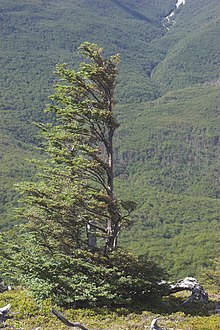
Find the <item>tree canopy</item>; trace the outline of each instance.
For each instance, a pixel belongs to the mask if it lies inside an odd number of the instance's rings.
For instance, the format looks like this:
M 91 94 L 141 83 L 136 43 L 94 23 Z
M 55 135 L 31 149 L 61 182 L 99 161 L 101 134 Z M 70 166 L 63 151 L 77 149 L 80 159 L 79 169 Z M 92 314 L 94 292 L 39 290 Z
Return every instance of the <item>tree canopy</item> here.
M 117 67 L 119 60 L 119 55 L 115 55 L 105 59 L 102 54 L 102 50 L 95 45 L 86 42 L 80 46 L 80 51 L 85 57 L 87 61 L 80 63 L 80 71 L 71 70 L 64 64 L 57 66 L 56 72 L 61 79 L 55 88 L 55 94 L 50 97 L 51 101 L 46 110 L 55 116 L 54 123 L 38 124 L 44 139 L 43 149 L 51 157 L 41 165 L 40 178 L 35 182 L 22 184 L 21 189 L 25 203 L 21 213 L 29 222 L 28 226 L 40 239 L 42 244 L 50 248 L 57 246 L 68 253 L 72 253 L 73 248 L 86 248 L 110 250 L 116 247 L 118 234 L 123 223 L 135 206 L 135 202 L 120 202 L 116 197 L 114 192 L 113 135 L 119 125 L 113 111 L 115 102 L 114 97 L 114 91 L 116 83 Z

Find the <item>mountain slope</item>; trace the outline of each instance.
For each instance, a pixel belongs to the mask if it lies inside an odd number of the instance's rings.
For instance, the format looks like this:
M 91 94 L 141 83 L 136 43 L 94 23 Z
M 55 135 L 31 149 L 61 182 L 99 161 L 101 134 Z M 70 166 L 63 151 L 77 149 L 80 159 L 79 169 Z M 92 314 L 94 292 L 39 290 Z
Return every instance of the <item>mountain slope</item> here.
M 197 26 L 192 28 L 190 34 L 188 31 L 182 35 L 181 39 L 177 40 L 175 44 L 170 48 L 165 59 L 157 66 L 153 74 L 153 78 L 158 84 L 161 80 L 166 90 L 181 88 L 193 84 L 202 83 L 214 80 L 219 77 L 219 69 L 220 49 L 218 41 L 219 31 L 219 21 L 217 17 L 211 20 L 209 18 L 208 11 L 206 19 L 198 19 Z M 174 33 L 174 38 L 178 34 L 179 28 Z M 178 27 L 178 20 L 174 28 Z M 168 39 L 168 34 L 172 32 L 171 30 L 166 36 Z
M 119 112 L 119 117 L 122 123 L 118 137 L 117 162 L 123 166 L 123 170 L 117 174 L 126 174 L 134 179 L 140 177 L 150 186 L 155 187 L 159 190 L 205 196 L 216 197 L 220 197 L 219 174 L 218 166 L 219 162 L 219 124 L 220 120 L 219 113 L 219 86 L 214 86 L 205 84 L 171 92 L 168 93 L 154 101 L 139 104 L 138 108 L 134 105 L 130 107 L 125 116 L 121 117 L 125 110 L 124 106 L 120 107 Z
M 153 5 L 152 10 L 148 14 L 148 6 L 137 1 L 115 3 L 109 0 L 104 2 L 99 0 L 89 1 L 69 1 L 43 0 L 36 1 L 18 0 L 15 5 L 14 0 L 2 0 L 0 7 L 1 34 L 0 39 L 2 65 L 0 69 L 1 75 L 1 126 L 2 142 L 5 137 L 13 142 L 3 146 L 7 154 L 5 158 L 4 153 L 2 179 L 5 184 L 1 196 L 2 209 L 7 210 L 7 216 L 4 210 L 2 221 L 4 226 L 10 220 L 10 210 L 16 201 L 16 196 L 13 190 L 13 183 L 20 180 L 27 175 L 22 171 L 16 176 L 12 177 L 9 170 L 16 163 L 22 163 L 23 151 L 15 154 L 16 144 L 22 143 L 23 148 L 32 148 L 31 144 L 36 142 L 36 130 L 31 122 L 48 120 L 43 111 L 48 96 L 51 92 L 56 78 L 53 73 L 56 64 L 66 62 L 71 66 L 76 66 L 81 59 L 77 54 L 77 47 L 86 40 L 97 43 L 104 48 L 107 54 L 120 52 L 122 59 L 120 79 L 117 98 L 126 101 L 153 98 L 157 97 L 158 91 L 142 68 L 149 65 L 144 55 L 148 42 L 163 35 L 165 31 L 160 21 L 160 4 L 164 3 L 162 9 L 168 12 L 171 1 L 159 1 L 158 6 Z M 145 8 L 146 21 L 140 17 L 141 9 Z

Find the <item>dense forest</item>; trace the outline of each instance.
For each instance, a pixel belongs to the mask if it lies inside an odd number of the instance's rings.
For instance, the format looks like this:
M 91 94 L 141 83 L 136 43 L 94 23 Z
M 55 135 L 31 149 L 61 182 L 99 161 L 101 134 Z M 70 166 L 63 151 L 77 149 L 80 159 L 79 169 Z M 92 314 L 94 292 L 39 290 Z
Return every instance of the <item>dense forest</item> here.
M 30 159 L 46 159 L 41 149 L 42 141 L 35 123 L 54 122 L 54 115 L 43 112 L 58 79 L 54 72 L 57 63 L 66 63 L 68 68 L 77 68 L 82 59 L 77 50 L 81 43 L 88 41 L 103 48 L 106 56 L 121 54 L 115 94 L 116 102 L 115 110 L 120 126 L 114 136 L 115 191 L 120 198 L 134 201 L 138 206 L 131 216 L 131 223 L 119 237 L 119 244 L 137 255 L 149 254 L 168 272 L 170 278 L 175 280 L 185 276 L 198 276 L 215 268 L 215 260 L 218 253 L 219 209 L 220 186 L 219 181 L 219 153 L 220 149 L 219 126 L 219 75 L 220 49 L 218 41 L 219 31 L 219 0 L 186 0 L 177 9 L 175 0 L 105 0 L 82 1 L 34 0 L 2 0 L 0 5 L 1 91 L 1 211 L 0 228 L 3 233 L 15 228 L 26 220 L 16 216 L 19 194 L 14 187 L 16 183 L 33 180 L 37 166 Z M 166 18 L 173 12 L 172 21 Z

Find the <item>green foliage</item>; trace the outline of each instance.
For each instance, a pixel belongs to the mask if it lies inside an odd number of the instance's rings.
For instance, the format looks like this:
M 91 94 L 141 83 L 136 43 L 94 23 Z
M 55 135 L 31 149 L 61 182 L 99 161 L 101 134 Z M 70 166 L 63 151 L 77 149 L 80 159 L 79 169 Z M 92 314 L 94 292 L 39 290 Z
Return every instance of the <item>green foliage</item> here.
M 218 73 L 220 53 L 218 45 L 216 41 L 218 38 L 219 29 L 218 28 L 218 23 L 214 21 L 209 24 L 207 23 L 186 36 L 177 43 L 172 49 L 164 60 L 158 65 L 153 74 L 153 78 L 158 84 L 161 80 L 164 90 L 170 90 L 182 88 L 186 86 L 217 80 L 219 76 L 219 71 Z
M 213 268 L 211 269 L 203 268 L 201 271 L 201 275 L 200 275 L 203 282 L 207 284 L 205 285 L 210 288 L 209 289 L 215 292 L 219 292 L 220 288 L 220 263 L 219 258 L 215 258 L 217 259 L 214 259 Z
M 130 107 L 129 112 L 124 116 L 125 107 L 121 105 L 118 109 L 118 117 L 121 123 L 118 134 L 116 144 L 117 149 L 116 158 L 118 164 L 117 171 L 118 176 L 128 175 L 134 180 L 139 180 L 146 183 L 149 187 L 156 188 L 161 191 L 171 192 L 176 194 L 183 193 L 200 196 L 206 196 L 215 198 L 219 196 L 218 174 L 218 145 L 219 141 L 218 130 L 218 112 L 219 86 L 197 85 L 190 89 L 184 89 L 168 93 L 153 102 L 143 103 L 136 107 Z
M 163 37 L 155 41 L 152 46 L 154 50 L 157 49 L 158 53 L 166 52 L 166 56 L 161 59 L 158 64 L 153 70 L 151 76 L 153 80 L 156 84 L 160 84 L 161 90 L 166 91 L 175 90 L 200 83 L 216 81 L 219 77 L 219 60 L 218 33 L 218 0 L 209 1 L 204 0 L 187 3 L 183 6 L 180 6 L 174 17 L 175 23 Z
M 112 56 L 106 61 L 101 54 L 102 50 L 93 44 L 85 43 L 79 47 L 90 63 L 81 63 L 79 72 L 67 70 L 65 65 L 58 66 L 57 70 L 64 83 L 56 85 L 56 92 L 51 98 L 53 102 L 46 110 L 56 114 L 55 124 L 43 124 L 39 125 L 45 138 L 44 149 L 50 156 L 50 160 L 40 161 L 39 165 L 41 169 L 40 180 L 19 185 L 19 192 L 23 195 L 22 206 L 19 212 L 21 218 L 29 221 L 22 229 L 29 233 L 14 240 L 14 244 L 7 246 L 4 253 L 2 269 L 3 275 L 7 279 L 6 262 L 11 272 L 11 278 L 15 277 L 19 284 L 29 287 L 38 299 L 50 298 L 59 305 L 82 306 L 96 305 L 100 306 L 123 305 L 142 301 L 160 295 L 164 287 L 157 285 L 164 277 L 164 272 L 151 260 L 145 257 L 136 257 L 116 249 L 116 240 L 120 229 L 128 215 L 134 210 L 136 203 L 129 201 L 119 203 L 114 194 L 113 160 L 113 137 L 115 129 L 119 126 L 113 114 L 115 80 L 117 71 L 118 56 Z M 100 247 L 89 245 L 89 237 L 88 226 L 92 223 L 97 230 L 101 229 L 102 236 L 105 240 Z M 106 254 L 114 249 L 114 253 Z M 121 211 L 122 206 L 126 212 Z
M 8 259 L 7 264 L 10 270 L 7 275 L 4 264 L 1 264 L 1 271 L 6 279 L 15 278 L 17 282 L 29 288 L 34 296 L 39 300 L 52 299 L 52 302 L 60 305 L 72 307 L 105 306 L 130 306 L 155 299 L 161 294 L 163 288 L 157 284 L 166 276 L 164 272 L 153 260 L 146 256 L 136 257 L 122 250 L 115 250 L 115 252 L 107 256 L 101 254 L 75 249 L 71 255 L 52 251 L 40 247 L 36 239 L 28 235 L 22 235 L 16 245 L 12 247 L 4 248 L 4 259 Z
M 0 43 L 2 57 L 1 76 L 2 81 L 1 96 L 1 138 L 2 144 L 1 157 L 1 214 L 0 227 L 4 229 L 16 223 L 12 209 L 17 203 L 17 194 L 12 186 L 16 182 L 33 179 L 34 168 L 24 159 L 42 157 L 33 148 L 32 143 L 36 143 L 36 128 L 29 123 L 33 121 L 48 121 L 42 109 L 56 79 L 52 73 L 56 63 L 66 63 L 75 68 L 80 58 L 76 53 L 77 46 L 86 39 L 102 46 L 108 54 L 121 53 L 120 73 L 116 95 L 118 103 L 118 120 L 122 123 L 116 143 L 115 154 L 115 173 L 120 179 L 117 189 L 126 200 L 138 199 L 141 210 L 133 218 L 139 224 L 141 217 L 145 223 L 140 233 L 136 228 L 123 239 L 124 244 L 131 247 L 134 251 L 149 252 L 160 256 L 171 272 L 176 274 L 199 273 L 200 265 L 210 267 L 211 261 L 216 255 L 217 211 L 212 212 L 207 205 L 212 205 L 216 211 L 219 194 L 218 165 L 218 148 L 219 144 L 218 123 L 219 84 L 218 13 L 219 0 L 199 0 L 189 1 L 176 12 L 175 19 L 176 23 L 167 30 L 163 25 L 163 18 L 175 8 L 175 0 L 145 1 L 141 0 L 105 1 L 52 1 L 1 0 L 1 30 Z M 166 216 L 177 222 L 176 226 L 164 222 L 160 224 L 159 218 L 164 219 L 164 208 L 155 203 L 154 212 L 150 212 L 151 219 L 142 216 L 148 213 L 148 196 L 151 201 L 158 195 L 162 201 L 170 200 L 170 204 L 177 203 L 170 214 L 165 212 Z M 178 255 L 187 250 L 186 257 L 180 259 Z M 190 199 L 191 208 L 185 211 Z M 207 202 L 198 203 L 199 198 Z
M 201 197 L 194 197 L 186 195 L 177 195 L 165 192 L 160 192 L 156 189 L 151 188 L 149 192 L 149 186 L 141 183 L 143 189 L 139 190 L 140 182 L 138 179 L 132 186 L 128 180 L 126 183 L 130 188 L 130 195 L 135 194 L 137 200 L 140 207 L 136 213 L 132 216 L 133 224 L 128 230 L 124 231 L 120 238 L 120 244 L 138 254 L 142 254 L 146 251 L 157 258 L 157 259 L 175 280 L 187 276 L 201 276 L 201 268 L 209 268 L 213 267 L 213 259 L 218 253 L 219 246 L 218 242 L 219 210 L 219 201 L 213 198 Z M 120 180 L 120 192 L 125 191 L 124 183 Z M 140 194 L 136 193 L 140 190 Z
M 115 55 L 106 60 L 102 55 L 102 50 L 95 45 L 87 42 L 79 47 L 82 53 L 90 63 L 81 63 L 79 72 L 67 69 L 65 65 L 57 65 L 57 72 L 60 77 L 60 84 L 57 84 L 55 93 L 51 98 L 52 102 L 46 110 L 55 116 L 55 124 L 39 124 L 44 140 L 44 150 L 50 159 L 38 163 L 41 168 L 40 179 L 35 182 L 21 184 L 18 190 L 23 196 L 23 206 L 20 210 L 21 218 L 29 221 L 28 228 L 38 237 L 42 244 L 47 244 L 49 249 L 61 251 L 71 255 L 73 248 L 86 248 L 88 244 L 86 235 L 89 235 L 87 228 L 91 221 L 97 230 L 100 230 L 104 241 L 100 248 L 111 249 L 116 246 L 117 237 L 121 227 L 127 217 L 134 208 L 135 203 L 127 202 L 124 212 L 114 193 L 113 158 L 113 135 L 119 125 L 114 114 L 114 92 L 119 56 Z
M 13 226 L 17 223 L 15 216 L 14 208 L 17 203 L 18 198 L 18 194 L 13 187 L 14 183 L 32 177 L 35 171 L 34 164 L 29 163 L 29 159 L 36 155 L 37 153 L 35 149 L 20 141 L 15 139 L 7 134 L 1 134 L 1 142 L 0 146 L 1 162 L 1 179 L 0 214 L 1 215 L 0 226 L 1 230 L 7 229 Z

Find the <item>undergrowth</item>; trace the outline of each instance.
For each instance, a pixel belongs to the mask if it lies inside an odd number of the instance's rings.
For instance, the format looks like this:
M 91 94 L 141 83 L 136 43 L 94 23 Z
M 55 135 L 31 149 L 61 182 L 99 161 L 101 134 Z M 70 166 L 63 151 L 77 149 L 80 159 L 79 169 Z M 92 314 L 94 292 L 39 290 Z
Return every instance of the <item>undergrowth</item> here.
M 153 318 L 159 318 L 158 322 L 160 326 L 166 329 L 187 330 L 215 330 L 219 329 L 219 316 L 215 314 L 215 301 L 210 300 L 208 304 L 204 306 L 194 303 L 186 307 L 180 306 L 185 298 L 182 295 L 178 297 L 171 296 L 160 301 L 157 305 L 135 306 L 129 308 L 111 308 L 113 309 L 102 308 L 78 309 L 62 311 L 66 318 L 75 322 L 79 322 L 85 326 L 90 330 L 114 330 L 145 329 L 149 329 Z M 0 295 L 0 308 L 10 303 L 11 305 L 10 319 L 6 320 L 7 329 L 28 330 L 34 330 L 38 328 L 41 330 L 63 330 L 68 328 L 58 320 L 55 316 L 51 315 L 51 309 L 52 305 L 49 299 L 42 302 L 38 302 L 33 299 L 28 292 L 20 289 L 16 289 L 9 292 L 4 293 Z M 58 306 L 52 306 L 54 307 L 59 310 Z

